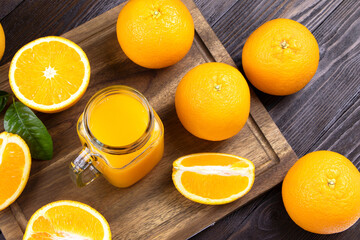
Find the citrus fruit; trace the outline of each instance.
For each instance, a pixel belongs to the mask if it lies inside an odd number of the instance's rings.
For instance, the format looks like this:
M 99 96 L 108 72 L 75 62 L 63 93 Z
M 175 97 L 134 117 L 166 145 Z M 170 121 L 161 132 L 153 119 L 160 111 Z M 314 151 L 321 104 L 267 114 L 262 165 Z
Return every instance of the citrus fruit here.
M 2 59 L 5 49 L 5 36 L 1 23 L 0 25 L 0 60 Z
M 85 92 L 89 82 L 90 74 L 90 66 L 86 55 L 82 49 L 74 43 L 62 37 L 49 36 L 35 40 L 22 47 L 15 55 L 11 62 L 9 73 L 9 79 L 12 90 L 18 99 L 30 108 L 43 112 L 48 113 L 58 112 L 69 108 L 79 100 Z
M 302 89 L 311 79 L 314 75 L 317 69 L 319 61 L 319 50 L 317 42 L 315 38 L 309 30 L 303 25 L 295 21 L 288 19 L 275 19 L 264 24 L 254 31 L 247 40 L 244 46 L 242 56 L 242 63 L 244 71 L 249 81 L 258 89 L 266 93 L 274 95 L 287 95 L 292 94 Z
M 319 234 L 330 234 L 343 231 L 352 226 L 360 218 L 360 174 L 357 168 L 345 157 L 340 154 L 329 151 L 317 151 L 306 155 L 298 160 L 288 172 L 283 182 L 282 191 L 283 200 L 286 210 L 293 221 L 302 228 L 308 231 Z
M 17 135 L 5 132 L 0 133 L 0 203 L 0 210 L 3 210 L 16 200 L 20 195 L 25 187 L 29 177 L 31 165 L 31 158 L 29 149 L 27 145 L 23 139 Z
M 50 203 L 44 206 L 35 212 L 30 219 L 27 225 L 23 240 L 41 240 L 46 239 L 50 240 L 67 239 L 111 240 L 111 233 L 109 225 L 105 218 L 96 210 L 85 204 L 79 202 L 66 200 L 63 200 Z
M 176 111 L 179 118 L 184 127 L 191 133 L 200 138 L 213 141 L 223 140 L 231 137 L 238 133 L 246 123 L 250 109 L 250 93 L 248 85 L 241 73 L 235 68 L 229 65 L 222 63 L 205 63 L 194 68 L 187 73 L 180 82 L 176 90 L 175 101 Z
M 252 162 L 244 158 L 229 154 L 215 153 L 201 153 L 184 156 L 173 162 L 173 171 L 172 178 L 175 186 L 180 193 L 190 200 L 203 204 L 216 205 L 228 203 L 234 201 L 249 192 L 254 182 L 255 174 L 255 168 Z
M 123 8 L 118 16 L 117 25 L 117 35 L 119 43 L 123 51 L 132 61 L 141 66 L 154 69 L 167 67 L 176 63 L 182 59 L 191 48 L 194 37 L 194 25 L 192 17 L 185 5 L 179 0 L 130 0 Z

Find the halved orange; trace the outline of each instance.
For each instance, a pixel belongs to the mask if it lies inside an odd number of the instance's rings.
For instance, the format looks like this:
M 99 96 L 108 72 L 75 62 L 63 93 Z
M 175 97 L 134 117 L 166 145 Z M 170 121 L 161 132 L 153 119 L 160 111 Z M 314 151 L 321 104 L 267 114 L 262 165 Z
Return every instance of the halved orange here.
M 94 240 L 111 240 L 111 233 L 109 225 L 105 218 L 96 210 L 86 204 L 74 201 L 63 200 L 50 203 L 42 207 L 33 214 L 29 221 L 24 235 L 23 240 L 45 240 L 43 239 L 52 240 L 69 239 Z
M 85 92 L 89 83 L 90 75 L 90 67 L 88 59 L 83 50 L 77 45 L 71 41 L 61 37 L 50 36 L 35 40 L 22 47 L 15 55 L 11 62 L 9 73 L 9 79 L 11 87 L 14 93 L 19 100 L 29 107 L 38 111 L 49 113 L 58 112 L 69 108 L 79 100 Z
M 3 210 L 16 200 L 20 195 L 25 187 L 28 180 L 31 166 L 31 158 L 29 149 L 27 145 L 23 139 L 18 135 L 5 132 L 0 133 L 0 210 Z
M 173 171 L 172 178 L 175 186 L 182 195 L 191 200 L 199 203 L 206 204 L 215 205 L 228 203 L 234 201 L 249 192 L 254 182 L 255 174 L 255 166 L 251 161 L 241 157 L 233 155 L 220 153 L 199 153 L 197 154 L 187 155 L 176 160 L 173 164 Z

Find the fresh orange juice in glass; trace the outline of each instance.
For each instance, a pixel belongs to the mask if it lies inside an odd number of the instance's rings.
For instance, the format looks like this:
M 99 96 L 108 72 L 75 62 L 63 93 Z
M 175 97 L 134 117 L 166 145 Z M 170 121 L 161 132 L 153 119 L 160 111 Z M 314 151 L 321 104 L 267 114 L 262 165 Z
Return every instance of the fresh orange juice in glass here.
M 162 122 L 143 95 L 134 89 L 126 86 L 113 86 L 104 89 L 95 94 L 88 103 L 83 113 L 78 120 L 77 127 L 78 134 L 83 147 L 79 155 L 70 165 L 71 175 L 78 186 L 85 186 L 101 174 L 113 185 L 117 187 L 127 187 L 132 185 L 145 176 L 159 161 L 162 157 L 164 148 L 164 130 Z

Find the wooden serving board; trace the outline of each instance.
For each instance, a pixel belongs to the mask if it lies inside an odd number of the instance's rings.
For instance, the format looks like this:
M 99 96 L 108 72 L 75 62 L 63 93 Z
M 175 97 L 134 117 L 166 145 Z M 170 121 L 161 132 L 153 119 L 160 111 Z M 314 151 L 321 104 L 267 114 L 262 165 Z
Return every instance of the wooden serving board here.
M 184 0 L 194 19 L 196 31 L 194 43 L 186 57 L 178 63 L 165 69 L 151 70 L 140 67 L 129 60 L 122 51 L 117 41 L 115 28 L 118 15 L 124 3 L 63 35 L 81 46 L 88 56 L 92 70 L 90 84 L 85 94 L 77 104 L 68 110 L 55 114 L 36 113 L 44 122 L 53 138 L 55 152 L 52 161 L 33 161 L 30 179 L 24 191 L 15 203 L 0 213 L 0 228 L 7 240 L 21 239 L 28 220 L 37 209 L 50 202 L 58 200 L 76 200 L 90 205 L 102 213 L 109 222 L 114 239 L 184 239 L 191 236 L 207 226 L 228 214 L 282 181 L 287 171 L 297 159 L 295 154 L 255 94 L 251 91 L 251 114 L 244 128 L 233 138 L 219 142 L 204 141 L 193 136 L 183 128 L 176 115 L 174 103 L 174 93 L 181 78 L 192 68 L 202 63 L 215 61 L 222 62 L 235 66 L 233 61 L 195 5 L 191 0 Z M 130 188 L 118 189 L 109 184 L 104 178 L 100 178 L 87 187 L 77 188 L 72 182 L 68 174 L 68 163 L 75 158 L 81 149 L 81 145 L 76 133 L 75 124 L 90 97 L 101 88 L 116 84 L 121 84 L 134 87 L 145 95 L 164 123 L 165 131 L 165 151 L 163 159 L 145 178 Z M 256 167 L 256 178 L 252 190 L 242 198 L 230 204 L 219 206 L 208 206 L 192 202 L 181 195 L 174 187 L 171 179 L 172 162 L 181 156 L 200 152 L 218 152 L 235 154 L 252 160 Z M 0 89 L 10 91 L 8 80 L 9 63 L 0 67 Z

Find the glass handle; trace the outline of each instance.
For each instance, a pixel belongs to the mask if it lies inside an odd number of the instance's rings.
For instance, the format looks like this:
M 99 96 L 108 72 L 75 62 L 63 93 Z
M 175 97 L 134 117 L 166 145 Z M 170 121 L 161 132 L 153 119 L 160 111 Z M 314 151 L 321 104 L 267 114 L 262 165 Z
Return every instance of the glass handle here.
M 75 160 L 70 163 L 70 175 L 75 184 L 79 187 L 82 187 L 87 185 L 96 179 L 100 174 L 100 172 L 93 166 L 92 161 L 94 160 L 94 156 L 91 154 L 89 149 L 88 148 L 84 148 L 80 153 Z

